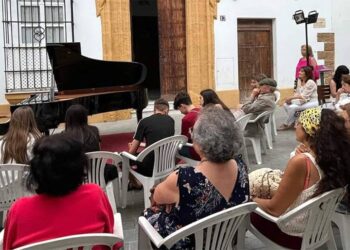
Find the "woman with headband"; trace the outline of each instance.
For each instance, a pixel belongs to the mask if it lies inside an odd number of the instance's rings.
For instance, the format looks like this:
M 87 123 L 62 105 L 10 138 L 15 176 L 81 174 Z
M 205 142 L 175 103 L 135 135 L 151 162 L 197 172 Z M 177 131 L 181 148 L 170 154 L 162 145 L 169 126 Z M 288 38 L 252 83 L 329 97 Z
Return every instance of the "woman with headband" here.
M 350 179 L 350 156 L 347 152 L 350 147 L 350 139 L 344 124 L 344 119 L 331 110 L 317 107 L 305 110 L 301 114 L 295 126 L 296 140 L 303 144 L 304 149 L 302 154 L 297 150 L 294 156 L 289 160 L 282 179 L 278 188 L 274 196 L 270 199 L 253 198 L 253 201 L 257 202 L 259 207 L 269 214 L 277 217 L 282 215 L 305 202 L 309 199 L 330 190 L 347 185 Z M 306 217 L 303 213 L 294 220 L 290 221 L 285 225 L 278 225 L 263 218 L 258 215 L 253 213 L 251 217 L 252 224 L 263 234 L 271 240 L 282 246 L 287 248 L 300 249 L 306 221 Z

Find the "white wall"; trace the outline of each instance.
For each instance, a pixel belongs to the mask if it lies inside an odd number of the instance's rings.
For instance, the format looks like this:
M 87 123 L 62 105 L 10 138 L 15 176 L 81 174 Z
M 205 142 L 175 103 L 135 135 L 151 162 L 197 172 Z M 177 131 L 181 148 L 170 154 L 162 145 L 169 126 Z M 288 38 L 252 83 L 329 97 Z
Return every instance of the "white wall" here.
M 336 0 L 332 2 L 332 15 L 333 29 L 335 33 L 335 67 L 342 64 L 350 67 L 350 58 L 349 54 L 350 50 L 350 41 L 349 37 L 350 35 L 349 31 L 350 23 L 350 14 L 349 16 L 350 8 L 350 0 Z
M 95 0 L 75 0 L 73 3 L 74 17 L 74 21 L 75 41 L 81 43 L 82 54 L 89 57 L 97 59 L 102 59 L 103 52 L 102 51 L 102 46 L 101 23 L 100 18 L 96 18 L 96 11 Z M 0 92 L 0 103 L 6 102 L 4 94 L 6 86 L 5 81 L 5 76 L 4 72 L 5 68 L 4 61 L 3 40 L 3 26 L 1 23 L 0 28 Z M 0 2 L 0 9 L 2 14 L 2 5 Z M 11 0 L 15 2 L 18 0 Z M 2 16 L 1 19 L 2 22 Z
M 101 22 L 100 17 L 96 17 L 96 9 L 95 0 L 76 0 L 73 2 L 74 14 L 74 26 L 75 42 L 80 42 L 81 46 L 82 54 L 85 56 L 97 59 L 103 59 L 102 41 Z
M 313 28 L 313 25 L 308 25 L 309 31 L 309 43 L 313 48 L 316 55 L 318 50 L 323 50 L 323 43 L 317 43 L 317 32 L 331 32 L 332 22 L 331 14 L 332 16 L 331 0 L 226 0 L 221 0 L 218 6 L 218 18 L 214 23 L 215 37 L 216 77 L 216 90 L 234 89 L 238 89 L 238 57 L 237 34 L 237 18 L 273 19 L 273 30 L 274 77 L 277 81 L 280 88 L 289 88 L 293 86 L 295 67 L 300 57 L 300 46 L 305 43 L 305 28 L 304 24 L 296 25 L 292 17 L 295 11 L 301 9 L 307 14 L 310 10 L 318 10 L 320 18 L 326 18 L 326 28 Z M 219 21 L 222 15 L 226 17 L 226 21 Z M 323 60 L 319 60 L 319 64 L 323 64 Z

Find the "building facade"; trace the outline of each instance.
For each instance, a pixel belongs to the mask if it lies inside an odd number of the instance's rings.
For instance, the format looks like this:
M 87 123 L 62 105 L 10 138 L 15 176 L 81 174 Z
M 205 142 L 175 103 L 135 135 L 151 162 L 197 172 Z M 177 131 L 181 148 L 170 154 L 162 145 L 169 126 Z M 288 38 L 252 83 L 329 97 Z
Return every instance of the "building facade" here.
M 193 98 L 194 102 L 198 104 L 198 94 L 204 88 L 214 88 L 229 107 L 234 107 L 246 98 L 248 91 L 248 82 L 251 77 L 263 73 L 276 79 L 283 96 L 289 94 L 293 87 L 295 67 L 300 57 L 300 46 L 305 43 L 305 25 L 296 25 L 292 17 L 295 11 L 300 9 L 307 13 L 315 9 L 319 14 L 319 22 L 308 25 L 309 43 L 313 48 L 318 63 L 332 69 L 341 64 L 350 65 L 350 58 L 345 54 L 350 48 L 350 44 L 346 42 L 346 28 L 350 21 L 347 13 L 350 8 L 350 3 L 345 0 L 332 1 L 328 0 L 268 0 L 203 0 L 199 1 L 181 0 L 22 0 L 2 0 L 3 24 L 0 28 L 4 52 L 0 54 L 0 101 L 4 102 L 6 92 L 34 89 L 44 89 L 52 85 L 52 79 L 46 79 L 36 72 L 37 64 L 34 59 L 43 57 L 42 53 L 36 52 L 39 43 L 69 41 L 81 42 L 82 55 L 98 59 L 110 60 L 139 61 L 147 65 L 149 73 L 146 82 L 152 100 L 161 95 L 171 100 L 178 91 L 187 90 Z M 50 68 L 43 59 L 41 65 L 46 75 Z M 20 52 L 25 43 L 30 49 L 26 52 Z M 21 61 L 27 61 L 27 66 L 21 66 Z M 15 77 L 20 87 L 12 83 Z M 19 74 L 18 66 L 25 73 Z M 28 59 L 27 53 L 34 55 Z M 7 47 L 13 48 L 10 54 Z M 18 53 L 24 55 L 12 57 Z M 10 18 L 14 23 L 9 25 Z M 29 77 L 32 83 L 28 85 Z M 13 25 L 17 27 L 16 33 Z

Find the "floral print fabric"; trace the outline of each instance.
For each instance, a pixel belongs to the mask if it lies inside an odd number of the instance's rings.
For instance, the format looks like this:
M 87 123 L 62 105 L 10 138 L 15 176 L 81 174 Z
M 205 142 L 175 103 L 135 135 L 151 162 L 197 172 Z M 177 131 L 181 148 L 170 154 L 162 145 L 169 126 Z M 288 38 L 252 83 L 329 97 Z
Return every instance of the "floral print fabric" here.
M 228 202 L 205 176 L 192 167 L 180 168 L 178 172 L 178 185 L 180 193 L 180 200 L 178 205 L 174 207 L 170 213 L 166 213 L 162 208 L 156 213 L 150 209 L 146 209 L 144 215 L 150 223 L 159 233 L 163 237 L 165 237 L 182 227 L 207 216 L 215 213 L 224 209 L 232 207 L 249 201 L 249 188 L 247 168 L 241 158 L 237 157 L 236 161 L 238 166 L 238 170 L 237 179 L 230 198 Z M 171 249 L 190 249 L 194 247 L 191 237 L 185 239 L 176 243 Z

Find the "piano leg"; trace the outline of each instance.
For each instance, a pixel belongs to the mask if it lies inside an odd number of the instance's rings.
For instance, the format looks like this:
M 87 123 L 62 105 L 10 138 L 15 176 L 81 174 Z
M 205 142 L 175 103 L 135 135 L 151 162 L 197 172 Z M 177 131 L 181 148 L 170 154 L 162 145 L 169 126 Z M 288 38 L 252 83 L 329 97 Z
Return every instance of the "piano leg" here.
M 142 118 L 142 115 L 143 109 L 137 109 L 136 111 L 137 119 L 138 123 Z

